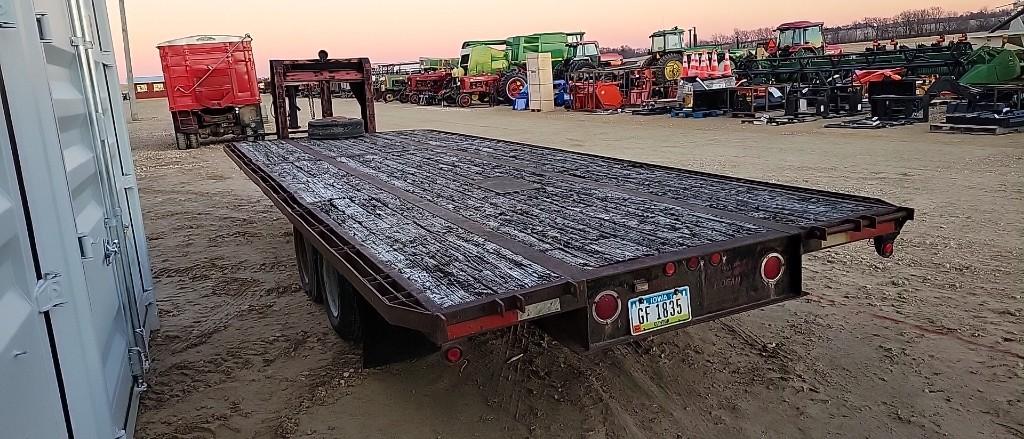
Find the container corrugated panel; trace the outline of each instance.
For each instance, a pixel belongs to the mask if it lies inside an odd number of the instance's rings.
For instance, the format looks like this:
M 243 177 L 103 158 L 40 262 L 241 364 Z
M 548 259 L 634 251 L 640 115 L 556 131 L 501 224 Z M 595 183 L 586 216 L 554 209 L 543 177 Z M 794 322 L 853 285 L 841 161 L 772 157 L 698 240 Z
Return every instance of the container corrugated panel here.
M 251 41 L 244 37 L 227 38 L 208 36 L 198 36 L 166 42 L 158 46 L 170 111 L 184 111 L 211 108 L 236 107 L 260 103 L 260 98 Z
M 0 396 L 0 423 L 3 437 L 131 437 L 140 393 L 143 389 L 149 331 L 157 325 L 155 302 L 144 233 L 105 2 L 84 0 L 8 1 L 0 12 L 0 126 L 0 220 L 4 226 L 0 238 L 0 278 L 15 280 L 13 289 L 0 283 L 0 377 L 4 383 Z

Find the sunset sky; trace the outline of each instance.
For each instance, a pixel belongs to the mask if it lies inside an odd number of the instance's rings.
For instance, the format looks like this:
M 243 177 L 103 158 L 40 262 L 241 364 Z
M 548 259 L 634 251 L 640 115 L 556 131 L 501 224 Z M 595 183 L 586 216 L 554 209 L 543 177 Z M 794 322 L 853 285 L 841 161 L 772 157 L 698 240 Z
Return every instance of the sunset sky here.
M 649 47 L 648 35 L 653 31 L 674 26 L 697 27 L 700 34 L 731 33 L 734 28 L 757 28 L 800 19 L 819 20 L 836 26 L 866 16 L 887 16 L 908 9 L 937 5 L 955 11 L 1002 6 L 1012 0 L 874 0 L 756 1 L 746 0 L 684 1 L 642 0 L 629 2 L 598 0 L 519 0 L 514 11 L 507 6 L 514 2 L 441 0 L 390 0 L 368 1 L 293 0 L 176 0 L 172 2 L 155 2 L 151 0 L 125 0 L 135 76 L 156 75 L 161 73 L 156 46 L 159 42 L 195 34 L 252 34 L 258 72 L 265 76 L 269 59 L 313 58 L 318 49 L 327 49 L 332 57 L 369 56 L 374 63 L 414 60 L 421 56 L 457 56 L 462 41 L 473 39 L 502 39 L 509 36 L 548 31 L 586 31 L 588 40 L 597 40 L 604 46 Z M 117 0 L 107 0 L 118 56 L 122 57 Z

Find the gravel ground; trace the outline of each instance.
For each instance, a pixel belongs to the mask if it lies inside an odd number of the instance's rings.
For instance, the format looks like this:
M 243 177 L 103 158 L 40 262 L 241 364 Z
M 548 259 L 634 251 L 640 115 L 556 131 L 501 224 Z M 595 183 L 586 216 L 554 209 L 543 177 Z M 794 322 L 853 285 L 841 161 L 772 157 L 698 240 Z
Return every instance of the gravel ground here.
M 506 109 L 440 109 L 391 104 L 377 106 L 379 129 L 432 128 L 501 138 L 718 173 L 865 195 L 916 208 L 918 217 L 905 228 L 893 259 L 879 259 L 868 244 L 848 246 L 806 256 L 804 282 L 808 297 L 584 356 L 574 354 L 529 325 L 474 338 L 468 347 L 473 359 L 462 369 L 445 366 L 435 357 L 373 370 L 360 370 L 358 349 L 337 339 L 327 327 L 323 309 L 307 301 L 298 286 L 289 223 L 215 144 L 191 151 L 176 151 L 164 100 L 142 101 L 143 120 L 130 125 L 163 326 L 152 341 L 153 363 L 137 432 L 142 438 L 271 437 L 350 438 L 629 438 L 1024 437 L 1024 179 L 1024 135 L 976 136 L 929 134 L 925 125 L 870 131 L 828 130 L 818 122 L 783 127 L 743 126 L 728 117 L 702 120 L 568 113 L 516 113 Z M 338 101 L 335 107 L 355 115 L 353 101 Z M 508 365 L 505 360 L 519 352 L 525 355 Z

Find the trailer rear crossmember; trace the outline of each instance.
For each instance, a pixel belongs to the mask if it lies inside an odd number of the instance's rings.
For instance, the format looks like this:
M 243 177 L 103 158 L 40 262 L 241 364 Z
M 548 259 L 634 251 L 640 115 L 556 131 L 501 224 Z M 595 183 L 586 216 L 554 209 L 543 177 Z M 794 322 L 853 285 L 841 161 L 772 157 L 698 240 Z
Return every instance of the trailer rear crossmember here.
M 537 318 L 572 344 L 587 350 L 662 331 L 669 325 L 681 327 L 801 296 L 801 254 L 855 241 L 874 239 L 878 254 L 891 255 L 893 241 L 914 211 L 871 198 L 779 185 L 433 130 L 372 133 L 346 140 L 297 139 L 228 144 L 226 153 L 257 183 L 329 265 L 333 266 L 387 323 L 421 332 L 436 346 L 445 346 L 467 336 Z

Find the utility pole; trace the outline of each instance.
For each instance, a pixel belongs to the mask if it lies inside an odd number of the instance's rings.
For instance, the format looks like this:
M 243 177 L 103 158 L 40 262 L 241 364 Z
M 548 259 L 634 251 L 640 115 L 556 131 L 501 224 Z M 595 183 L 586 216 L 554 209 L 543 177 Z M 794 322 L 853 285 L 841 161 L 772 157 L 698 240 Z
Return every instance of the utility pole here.
M 137 121 L 141 120 L 136 109 L 136 92 L 132 67 L 131 54 L 129 40 L 125 7 L 125 0 L 119 0 L 119 4 L 121 24 L 123 43 L 125 55 L 125 63 L 128 89 L 128 98 L 131 121 Z

